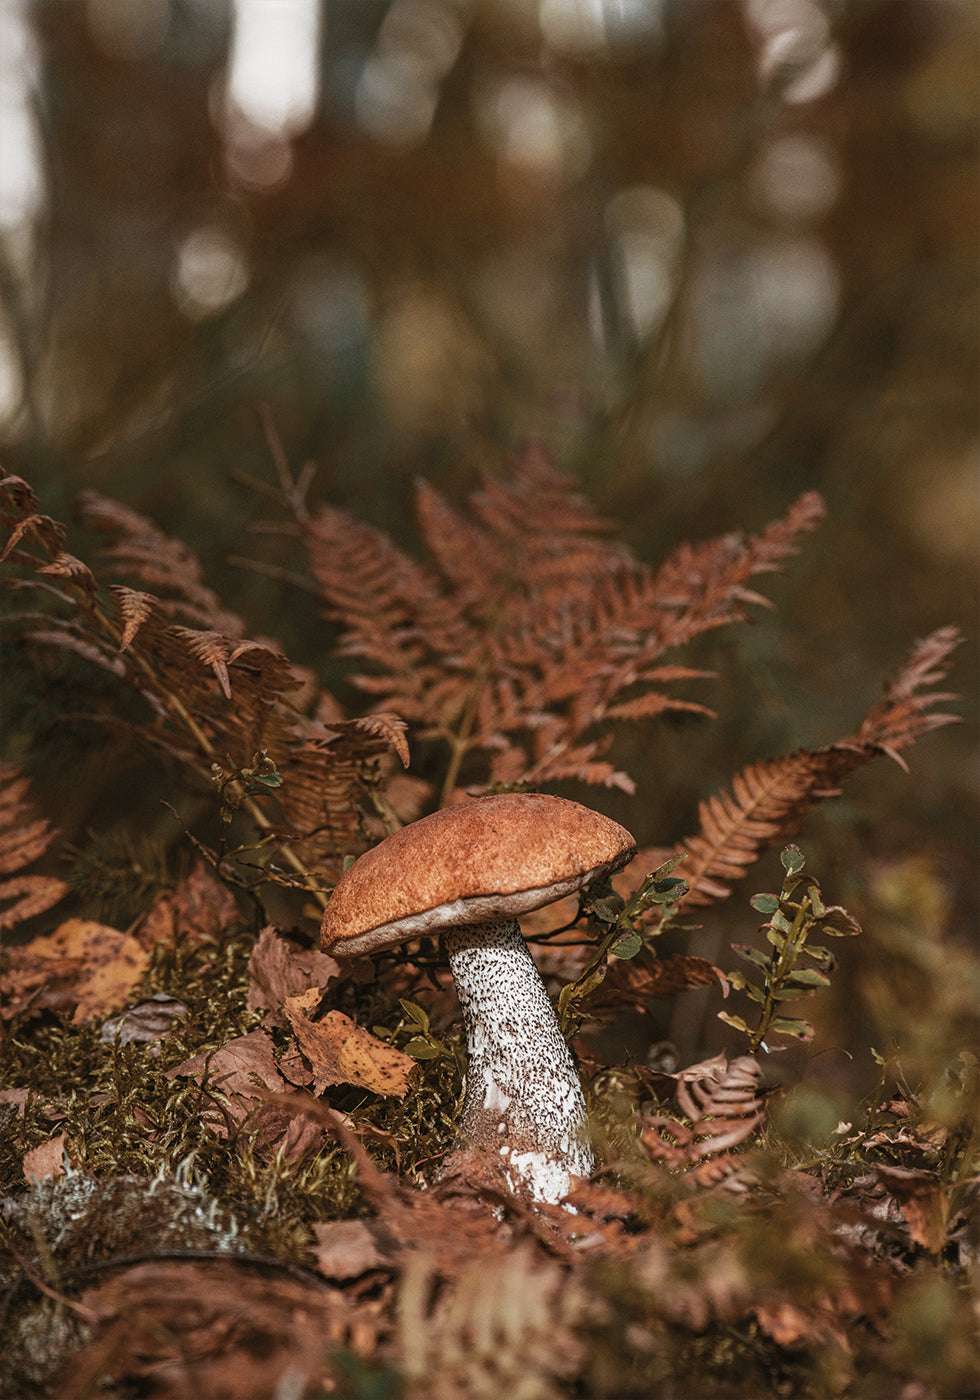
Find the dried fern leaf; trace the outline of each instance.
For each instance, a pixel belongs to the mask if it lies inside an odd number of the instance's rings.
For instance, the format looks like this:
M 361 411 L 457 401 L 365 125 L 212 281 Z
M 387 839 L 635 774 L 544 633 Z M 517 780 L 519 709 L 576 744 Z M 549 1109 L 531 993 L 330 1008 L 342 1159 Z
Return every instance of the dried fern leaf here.
M 725 1178 L 742 1163 L 737 1159 L 727 1161 L 728 1154 L 756 1131 L 764 1117 L 764 1101 L 760 1090 L 761 1068 L 751 1056 L 742 1056 L 728 1064 L 715 1062 L 691 1068 L 673 1076 L 678 1107 L 690 1122 L 685 1124 L 664 1116 L 645 1116 L 641 1142 L 654 1159 L 663 1161 L 674 1170 L 697 1173 L 696 1178 L 704 1184 Z M 705 1173 L 702 1165 L 709 1159 L 718 1159 L 716 1166 Z
M 419 482 L 415 496 L 419 527 L 431 564 L 420 564 L 395 547 L 385 534 L 331 508 L 298 522 L 327 615 L 343 628 L 338 651 L 363 663 L 353 682 L 383 709 L 395 711 L 450 751 L 443 802 L 463 771 L 469 784 L 576 781 L 633 789 L 632 779 L 603 759 L 613 722 L 644 720 L 669 711 L 711 714 L 706 705 L 674 696 L 666 687 L 707 673 L 663 661 L 664 652 L 708 628 L 743 617 L 757 597 L 746 587 L 753 574 L 772 570 L 797 547 L 799 533 L 814 526 L 823 512 L 817 496 L 806 496 L 755 540 L 733 536 L 680 550 L 656 573 L 605 538 L 609 530 L 540 448 L 532 447 L 515 459 L 507 476 L 486 479 L 461 510 L 453 508 L 430 484 Z
M 124 585 L 110 585 L 110 592 L 114 600 L 122 626 L 119 648 L 120 653 L 125 651 L 134 640 L 140 628 L 154 610 L 158 601 L 152 594 L 130 588 Z
M 841 784 L 849 774 L 881 754 L 892 756 L 905 767 L 897 752 L 930 730 L 955 721 L 957 716 L 929 711 L 931 706 L 955 698 L 946 692 L 920 691 L 920 687 L 938 684 L 948 672 L 951 654 L 962 639 L 956 628 L 944 627 L 917 643 L 894 679 L 886 685 L 884 697 L 869 712 L 853 735 L 821 749 L 801 750 L 784 758 L 747 765 L 733 780 L 731 792 L 724 791 L 699 804 L 700 830 L 677 847 L 688 853 L 683 872 L 690 888 L 685 904 L 704 905 L 729 896 L 730 887 L 765 850 L 797 834 L 811 808 L 819 801 L 839 794 Z
M 0 910 L 0 930 L 8 930 L 53 906 L 67 894 L 69 887 L 65 881 L 52 876 L 37 874 L 16 874 L 45 855 L 57 837 L 57 833 L 46 819 L 39 818 L 30 794 L 30 781 L 15 764 L 0 765 L 0 874 L 14 877 L 0 880 L 0 903 L 8 906 Z
M 200 561 L 189 547 L 167 535 L 134 510 L 90 490 L 79 493 L 75 501 L 76 515 L 87 528 L 113 538 L 114 542 L 101 550 L 99 555 L 130 585 L 139 585 L 157 596 L 161 609 L 174 621 L 192 628 L 211 630 L 235 637 L 242 635 L 243 625 L 238 616 L 223 608 L 217 595 L 204 584 Z

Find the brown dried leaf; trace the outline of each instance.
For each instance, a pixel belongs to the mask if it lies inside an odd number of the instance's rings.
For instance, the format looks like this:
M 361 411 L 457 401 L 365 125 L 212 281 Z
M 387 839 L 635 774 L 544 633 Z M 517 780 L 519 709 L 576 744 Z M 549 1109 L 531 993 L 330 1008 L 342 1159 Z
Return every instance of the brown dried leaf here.
M 286 1025 L 280 1009 L 286 999 L 313 986 L 323 989 L 341 973 L 340 964 L 330 956 L 317 950 L 306 949 L 280 935 L 274 926 L 269 925 L 262 930 L 249 958 L 249 987 L 246 1005 L 249 1010 L 268 1009 L 271 1014 L 266 1019 L 267 1024 Z
M 65 921 L 54 933 L 36 938 L 26 945 L 9 951 L 10 966 L 6 977 L 13 985 L 12 1003 L 21 1015 L 29 1003 L 23 1001 L 24 989 L 32 984 L 43 988 L 41 997 L 27 998 L 33 1011 L 52 1004 L 51 996 L 57 986 L 57 1005 L 75 1005 L 73 1024 L 82 1024 L 123 1005 L 133 987 L 145 973 L 148 957 L 134 938 L 97 922 L 75 918 Z M 18 1008 L 18 988 L 22 1004 Z
M 237 916 L 237 906 L 233 895 L 211 872 L 205 863 L 198 861 L 189 875 L 175 890 L 160 894 L 143 917 L 134 934 L 144 948 L 149 949 L 159 942 L 198 943 L 205 938 L 219 938 Z
M 29 1181 L 41 1181 L 65 1174 L 64 1158 L 66 1138 L 64 1133 L 59 1135 L 25 1153 L 22 1166 L 24 1177 Z
M 326 1277 L 341 1281 L 353 1279 L 373 1270 L 391 1268 L 397 1250 L 391 1237 L 380 1222 L 375 1220 L 356 1219 L 330 1222 L 316 1222 L 313 1227 L 317 1242 L 315 1253 L 317 1269 Z
M 197 1056 L 168 1071 L 167 1078 L 207 1075 L 207 1084 L 228 1099 L 251 1100 L 249 1105 L 237 1104 L 237 1116 L 242 1117 L 254 1107 L 254 1103 L 282 1090 L 285 1084 L 275 1064 L 273 1041 L 265 1031 L 258 1029 L 228 1042 L 218 1050 Z
M 897 1202 L 908 1226 L 910 1239 L 931 1253 L 937 1253 L 945 1247 L 949 1210 L 948 1196 L 942 1182 L 936 1173 L 926 1170 L 909 1169 L 886 1163 L 877 1163 L 873 1169 L 876 1177 Z
M 374 1093 L 402 1098 L 408 1093 L 413 1072 L 417 1071 L 417 1065 L 410 1057 L 383 1042 L 339 1011 L 331 1011 L 320 1021 L 310 1021 L 308 1013 L 317 1006 L 321 998 L 321 991 L 315 987 L 300 995 L 287 998 L 284 1007 L 301 1049 L 313 1068 L 315 1093 L 320 1094 L 327 1085 L 342 1083 L 356 1084 Z

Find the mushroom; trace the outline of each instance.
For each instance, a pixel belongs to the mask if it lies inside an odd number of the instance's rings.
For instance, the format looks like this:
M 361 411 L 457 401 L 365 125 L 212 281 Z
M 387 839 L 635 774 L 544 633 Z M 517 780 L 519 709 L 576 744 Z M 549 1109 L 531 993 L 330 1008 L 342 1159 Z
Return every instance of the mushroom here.
M 468 1054 L 467 1081 L 457 1138 L 441 1174 L 470 1165 L 473 1153 L 498 1161 L 512 1190 L 536 1200 L 556 1202 L 568 1194 L 573 1176 L 588 1176 L 594 1167 L 583 1094 L 575 1066 L 541 979 L 516 921 L 518 916 L 553 902 L 625 865 L 637 850 L 632 836 L 615 822 L 577 803 L 550 795 L 509 793 L 480 798 L 433 813 L 392 834 L 359 858 L 339 880 L 323 917 L 320 941 L 332 955 L 359 956 L 379 952 L 420 936 L 442 934 L 463 1015 Z

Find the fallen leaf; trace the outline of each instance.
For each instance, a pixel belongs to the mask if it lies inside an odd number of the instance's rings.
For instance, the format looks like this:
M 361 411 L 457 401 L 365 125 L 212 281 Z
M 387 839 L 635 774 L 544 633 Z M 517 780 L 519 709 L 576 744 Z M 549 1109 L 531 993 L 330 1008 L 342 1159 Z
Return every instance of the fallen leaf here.
M 234 897 L 228 889 L 217 880 L 203 863 L 198 863 L 187 878 L 175 890 L 159 895 L 138 926 L 134 934 L 142 946 L 149 949 L 159 942 L 171 942 L 178 938 L 183 942 L 198 943 L 205 937 L 219 938 L 238 913 Z
M 148 956 L 133 937 L 94 921 L 73 918 L 64 922 L 51 934 L 38 937 L 22 947 L 9 950 L 10 965 L 4 981 L 12 985 L 14 1013 L 74 1005 L 73 1024 L 82 1024 L 124 1004 L 131 989 L 145 973 Z
M 219 1089 L 225 1096 L 236 1095 L 251 1099 L 264 1099 L 269 1092 L 275 1093 L 283 1088 L 284 1082 L 275 1065 L 273 1042 L 264 1030 L 255 1030 L 244 1036 L 233 1039 L 216 1051 L 197 1056 L 168 1071 L 166 1077 L 187 1076 L 203 1076 L 207 1070 L 207 1082 L 212 1089 Z
M 937 1253 L 945 1246 L 948 1218 L 948 1200 L 941 1181 L 934 1172 L 904 1168 L 889 1164 L 879 1163 L 874 1166 L 874 1174 L 898 1203 L 909 1229 L 910 1239 L 932 1253 Z
M 249 960 L 249 987 L 246 1005 L 249 1010 L 266 1009 L 271 1013 L 266 1018 L 266 1024 L 286 1025 L 286 1021 L 281 1012 L 282 1003 L 289 997 L 300 993 L 314 985 L 324 988 L 340 974 L 340 965 L 336 960 L 319 950 L 307 949 L 283 937 L 271 924 L 261 931 Z
M 188 1015 L 188 1006 L 164 993 L 158 993 L 146 1000 L 138 1003 L 119 1015 L 108 1019 L 101 1028 L 100 1039 L 104 1042 L 114 1042 L 118 1033 L 119 1043 L 150 1042 L 160 1039 L 170 1033 L 177 1021 Z
M 27 1101 L 29 1090 L 25 1088 L 14 1088 L 12 1089 L 0 1089 L 0 1104 L 13 1105 L 18 1115 L 23 1111 Z
M 341 1281 L 356 1278 L 372 1270 L 392 1267 L 398 1252 L 395 1242 L 377 1220 L 356 1219 L 315 1223 L 313 1227 L 317 1240 L 315 1252 L 317 1270 L 326 1277 Z
M 39 1181 L 64 1174 L 65 1134 L 60 1134 L 27 1152 L 23 1159 L 23 1174 L 28 1181 Z
M 308 1013 L 318 1004 L 321 994 L 319 988 L 312 988 L 298 996 L 287 998 L 284 1007 L 301 1049 L 312 1066 L 314 1093 L 319 1094 L 329 1085 L 341 1083 L 355 1084 L 377 1094 L 404 1097 L 410 1086 L 410 1077 L 417 1067 L 412 1058 L 386 1044 L 338 1010 L 331 1011 L 320 1021 L 310 1021 Z

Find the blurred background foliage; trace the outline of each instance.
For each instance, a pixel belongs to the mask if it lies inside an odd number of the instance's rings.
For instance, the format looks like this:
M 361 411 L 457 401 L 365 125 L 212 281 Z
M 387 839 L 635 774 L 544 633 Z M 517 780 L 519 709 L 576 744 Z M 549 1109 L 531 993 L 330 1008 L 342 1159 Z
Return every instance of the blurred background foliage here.
M 695 805 L 747 761 L 847 734 L 916 638 L 949 621 L 968 632 L 953 684 L 971 692 L 975 669 L 978 496 L 977 93 L 980 89 L 980 9 L 967 0 L 6 0 L 1 12 L 0 422 L 5 464 L 30 479 L 51 515 L 67 519 L 74 491 L 91 486 L 133 505 L 200 552 L 209 582 L 257 635 L 273 635 L 349 699 L 313 602 L 274 573 L 299 566 L 267 500 L 245 478 L 274 481 L 259 408 L 265 404 L 292 464 L 319 463 L 313 493 L 412 542 L 411 481 L 420 473 L 457 499 L 528 435 L 542 438 L 638 555 L 656 563 L 680 540 L 763 526 L 805 488 L 825 494 L 831 518 L 784 577 L 768 586 L 778 610 L 755 626 L 708 638 L 692 660 L 720 672 L 704 695 L 720 721 L 681 719 L 622 733 L 623 763 L 640 778 L 638 795 L 587 793 L 649 843 L 665 843 L 695 828 Z M 912 778 L 881 762 L 811 822 L 802 842 L 828 896 L 846 903 L 865 925 L 826 1033 L 844 1044 L 855 1015 L 890 1034 L 882 1008 L 930 972 L 929 1017 L 943 1015 L 941 941 L 970 941 L 976 927 L 977 712 L 968 698 L 965 724 L 929 737 L 911 754 Z M 690 947 L 726 965 L 726 921 L 744 937 L 758 921 L 737 895 Z M 92 783 L 70 800 L 48 780 L 54 815 L 74 838 L 91 821 Z M 693 1052 L 714 1025 L 693 1009 L 664 1027 Z M 140 825 L 140 792 L 123 803 L 127 823 Z M 24 756 L 19 724 L 7 726 L 7 747 Z M 751 889 L 778 883 L 776 859 Z M 265 574 L 228 561 L 246 556 L 271 568 Z

